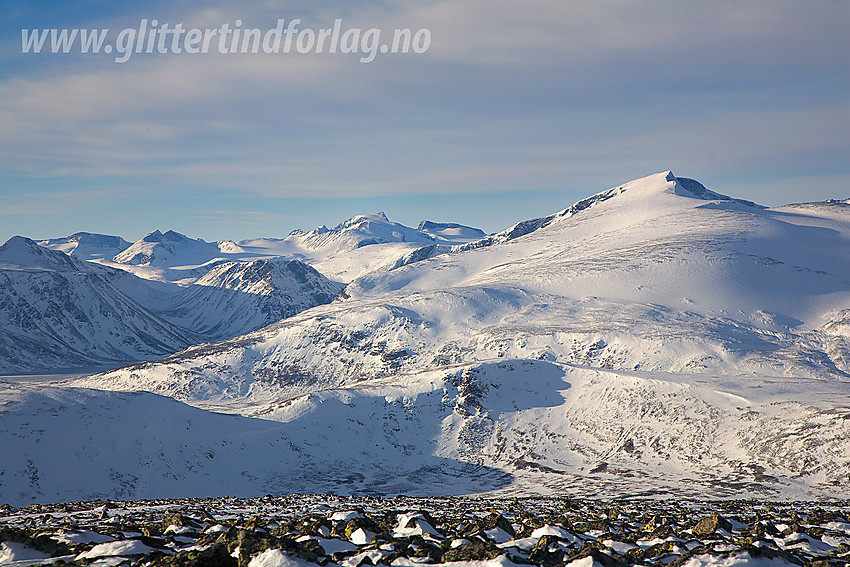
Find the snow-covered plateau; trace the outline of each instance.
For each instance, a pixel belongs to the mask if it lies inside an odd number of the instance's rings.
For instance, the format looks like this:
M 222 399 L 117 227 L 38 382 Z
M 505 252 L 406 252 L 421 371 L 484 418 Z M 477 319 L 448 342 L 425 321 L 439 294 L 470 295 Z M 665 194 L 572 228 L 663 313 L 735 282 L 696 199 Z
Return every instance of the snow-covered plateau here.
M 169 324 L 153 335 L 174 354 L 155 361 L 141 346 L 135 364 L 84 377 L 45 384 L 3 383 L 0 392 L 0 500 L 16 504 L 100 498 L 143 498 L 292 493 L 527 496 L 531 495 L 818 499 L 846 497 L 850 490 L 850 202 L 833 201 L 769 208 L 709 191 L 698 182 L 663 172 L 603 191 L 545 217 L 527 220 L 491 236 L 461 225 L 422 222 L 417 230 L 392 223 L 383 214 L 358 216 L 334 228 L 294 233 L 283 240 L 179 244 L 176 232 L 125 247 L 113 256 L 75 257 L 67 241 L 42 241 L 50 262 L 31 259 L 34 242 L 15 238 L 0 249 L 0 274 L 22 291 L 56 272 L 61 257 L 67 283 L 43 284 L 37 298 L 63 298 L 43 312 L 31 307 L 32 318 L 52 322 L 42 335 L 65 341 L 80 329 L 70 314 L 69 273 L 86 273 L 87 294 L 101 293 L 100 301 L 131 301 L 140 309 L 103 335 L 123 340 L 160 321 Z M 223 295 L 191 295 L 202 288 L 263 299 L 271 289 L 286 294 L 293 281 L 265 275 L 294 261 L 318 277 L 308 288 L 324 290 L 327 300 L 302 301 L 267 326 L 242 321 L 266 305 L 265 299 L 242 309 Z M 4 295 L 2 341 L 29 328 L 13 317 L 21 311 Z M 180 311 L 163 299 L 162 286 L 176 286 L 192 306 Z M 232 332 L 225 340 L 204 343 L 203 331 Z M 83 327 L 76 342 L 90 341 L 97 331 Z M 9 347 L 0 358 L 8 369 L 16 348 Z M 38 350 L 18 366 L 39 363 Z

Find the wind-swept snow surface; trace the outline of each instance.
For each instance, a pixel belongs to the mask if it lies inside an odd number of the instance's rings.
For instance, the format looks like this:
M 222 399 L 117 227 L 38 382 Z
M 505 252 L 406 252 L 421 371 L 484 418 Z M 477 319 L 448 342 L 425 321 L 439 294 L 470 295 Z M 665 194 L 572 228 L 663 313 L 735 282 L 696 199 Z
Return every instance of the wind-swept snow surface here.
M 447 474 L 465 488 L 476 478 L 503 494 L 566 493 L 813 497 L 845 495 L 850 488 L 850 267 L 850 204 L 839 201 L 769 209 L 710 191 L 697 182 L 664 172 L 603 191 L 549 216 L 520 223 L 501 233 L 401 261 L 353 280 L 334 303 L 318 306 L 236 339 L 194 346 L 160 361 L 144 363 L 74 381 L 73 385 L 108 390 L 144 390 L 176 398 L 196 407 L 282 423 L 310 490 L 441 493 Z M 393 466 L 409 462 L 437 473 L 410 477 Z M 355 217 L 339 234 L 381 219 Z M 300 486 L 294 476 L 275 490 L 285 491 Z M 340 466 L 327 463 L 327 455 L 340 455 Z M 308 238 L 331 238 L 327 229 Z

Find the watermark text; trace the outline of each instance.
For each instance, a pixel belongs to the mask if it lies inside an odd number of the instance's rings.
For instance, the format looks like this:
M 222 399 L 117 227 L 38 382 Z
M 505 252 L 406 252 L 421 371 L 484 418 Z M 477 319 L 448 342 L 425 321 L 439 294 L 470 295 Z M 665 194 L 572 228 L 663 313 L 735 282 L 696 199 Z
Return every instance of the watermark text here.
M 113 37 L 108 28 L 94 29 L 75 28 L 21 29 L 22 54 L 41 53 L 65 54 L 76 52 L 83 54 L 114 54 L 115 63 L 125 63 L 135 54 L 202 54 L 213 53 L 228 54 L 327 53 L 360 54 L 360 63 L 370 63 L 380 54 L 422 54 L 430 48 L 431 34 L 427 28 L 412 30 L 408 28 L 395 28 L 390 39 L 384 40 L 381 28 L 343 28 L 342 19 L 336 19 L 332 27 L 315 29 L 301 26 L 301 18 L 288 20 L 278 19 L 276 27 L 267 29 L 242 27 L 242 20 L 224 24 L 217 28 L 187 28 L 181 23 L 161 23 L 156 19 L 141 19 L 138 28 L 124 28 Z

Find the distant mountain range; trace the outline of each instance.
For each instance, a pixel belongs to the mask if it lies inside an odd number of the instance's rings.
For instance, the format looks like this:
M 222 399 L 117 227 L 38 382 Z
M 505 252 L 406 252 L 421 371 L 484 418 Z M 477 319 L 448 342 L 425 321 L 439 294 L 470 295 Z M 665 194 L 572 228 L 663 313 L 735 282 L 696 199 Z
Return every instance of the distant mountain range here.
M 300 261 L 272 259 L 238 263 L 228 262 L 212 267 L 192 285 L 184 286 L 140 278 L 128 272 L 45 248 L 24 237 L 14 237 L 0 248 L 0 374 L 31 374 L 90 369 L 161 357 L 197 343 L 233 337 L 259 328 L 313 306 L 332 301 L 343 288 Z
M 0 249 L 4 278 L 65 277 L 38 295 L 63 298 L 56 306 L 33 311 L 62 337 L 71 332 L 78 297 L 122 295 L 154 320 L 169 320 L 157 338 L 165 344 L 173 327 L 187 330 L 184 338 L 241 330 L 222 340 L 191 345 L 160 360 L 139 363 L 62 383 L 50 400 L 83 395 L 93 403 L 126 408 L 113 412 L 117 424 L 154 398 L 117 397 L 116 391 L 147 391 L 196 406 L 174 412 L 212 411 L 242 415 L 240 442 L 213 419 L 202 440 L 193 432 L 187 446 L 220 447 L 254 464 L 233 486 L 242 495 L 292 491 L 441 494 L 450 483 L 462 493 L 494 491 L 500 495 L 569 494 L 814 498 L 845 496 L 850 486 L 850 202 L 837 200 L 770 208 L 710 191 L 699 182 L 664 172 L 602 191 L 545 217 L 526 220 L 491 236 L 461 225 L 422 222 L 416 230 L 392 223 L 382 214 L 357 216 L 333 228 L 294 233 L 286 238 L 209 244 L 166 233 L 87 263 L 17 238 Z M 72 495 L 115 494 L 136 497 L 183 493 L 190 477 L 193 491 L 221 492 L 215 477 L 236 478 L 236 460 L 218 462 L 169 444 L 162 454 L 169 474 L 128 454 L 113 462 L 115 480 L 71 487 L 62 480 L 49 453 L 23 443 L 21 453 L 0 466 L 0 497 L 21 502 Z M 9 386 L 0 426 L 18 439 L 35 439 L 33 430 L 52 430 L 29 386 Z M 261 321 L 265 301 L 238 309 L 227 294 L 279 298 L 282 307 Z M 152 323 L 138 315 L 114 330 L 116 337 L 137 336 Z M 101 445 L 133 439 L 119 427 L 88 452 L 97 457 Z M 59 404 L 70 422 L 78 410 L 66 401 L 51 401 L 43 407 Z M 113 268 L 120 260 L 150 259 L 122 266 L 147 281 Z M 4 318 L 4 334 L 30 328 Z M 88 271 L 85 286 L 63 274 Z M 275 464 L 259 454 L 266 445 L 280 460 Z M 162 289 L 183 290 L 175 304 Z M 38 488 L 25 471 L 38 469 Z M 85 427 L 67 434 L 85 438 Z M 54 240 L 44 246 L 70 246 Z
M 77 233 L 68 237 L 47 239 L 37 242 L 43 247 L 64 252 L 80 259 L 94 261 L 133 272 L 145 278 L 188 283 L 202 274 L 214 263 L 226 261 L 244 261 L 273 258 L 298 259 L 316 267 L 337 281 L 346 283 L 361 274 L 379 268 L 392 266 L 398 259 L 421 248 L 438 246 L 445 250 L 486 237 L 482 230 L 457 224 L 422 221 L 416 230 L 391 221 L 383 213 L 356 215 L 329 230 L 325 225 L 309 231 L 295 230 L 284 239 L 264 238 L 237 241 L 227 240 L 212 242 L 191 238 L 170 229 L 164 233 L 156 230 L 131 244 L 119 237 L 87 233 Z
M 346 282 L 331 281 L 308 264 L 318 264 L 339 278 L 340 274 L 380 266 L 392 268 L 424 248 L 431 254 L 485 235 L 482 231 L 451 223 L 422 222 L 417 230 L 389 221 L 383 213 L 356 216 L 332 229 L 321 227 L 309 232 L 295 231 L 285 239 L 208 242 L 171 231 L 154 231 L 132 244 L 120 237 L 82 232 L 37 242 L 18 236 L 0 247 L 0 276 L 7 284 L 0 291 L 0 374 L 66 372 L 159 358 L 194 344 L 239 336 L 336 298 Z

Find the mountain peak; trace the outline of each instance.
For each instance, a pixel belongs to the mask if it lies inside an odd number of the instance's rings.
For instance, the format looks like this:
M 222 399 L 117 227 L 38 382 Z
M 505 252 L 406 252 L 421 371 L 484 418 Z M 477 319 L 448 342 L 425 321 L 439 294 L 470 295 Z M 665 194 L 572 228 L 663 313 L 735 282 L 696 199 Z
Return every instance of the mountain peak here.
M 6 255 L 22 251 L 33 252 L 40 248 L 36 242 L 29 238 L 18 235 L 11 238 L 0 247 L 0 254 L 6 254 Z
M 164 265 L 177 254 L 188 263 L 203 263 L 215 257 L 220 251 L 217 244 L 209 243 L 201 239 L 192 239 L 171 229 L 164 233 L 157 230 L 150 233 L 113 257 L 114 262 L 136 265 Z
M 722 201 L 759 209 L 766 208 L 753 202 L 730 197 L 710 190 L 694 179 L 677 177 L 672 171 L 668 170 L 633 180 L 582 199 L 557 213 L 522 221 L 502 231 L 456 247 L 455 252 L 490 246 L 512 240 L 543 228 L 560 219 L 566 219 L 618 196 L 616 202 L 633 207 L 654 207 L 653 202 L 658 205 L 670 195 L 709 201 Z
M 711 190 L 695 179 L 676 176 L 672 171 L 668 170 L 631 181 L 583 199 L 564 210 L 558 216 L 567 216 L 608 199 L 616 195 L 623 194 L 632 199 L 643 199 L 662 194 L 706 201 L 722 201 L 759 209 L 766 208 L 753 202 L 728 196 Z
M 130 243 L 126 242 L 122 237 L 81 231 L 73 234 L 67 237 L 68 242 L 76 242 L 80 244 L 87 244 L 95 246 L 110 246 L 112 247 L 124 245 L 125 243 L 128 247 Z
M 34 240 L 21 236 L 14 236 L 0 247 L 0 265 L 13 266 L 23 268 L 36 268 L 58 270 L 69 270 L 78 271 L 82 268 L 74 259 L 63 253 L 48 249 L 38 245 Z
M 143 242 L 152 242 L 154 243 L 162 241 L 163 235 L 160 230 L 156 229 L 145 236 L 140 240 Z
M 36 242 L 39 246 L 70 255 L 82 260 L 110 259 L 129 247 L 131 243 L 118 236 L 86 232 L 80 231 L 65 237 L 43 240 Z
M 156 243 L 173 242 L 186 242 L 192 240 L 189 238 L 182 234 L 172 230 L 168 230 L 163 234 L 158 228 L 141 239 L 142 242 Z
M 184 242 L 192 240 L 186 236 L 173 230 L 169 230 L 162 235 L 164 239 L 175 242 Z
M 338 224 L 333 230 L 342 230 L 350 228 L 360 229 L 367 227 L 369 223 L 375 223 L 385 225 L 395 225 L 396 223 L 391 222 L 383 212 L 376 213 L 358 214 Z

